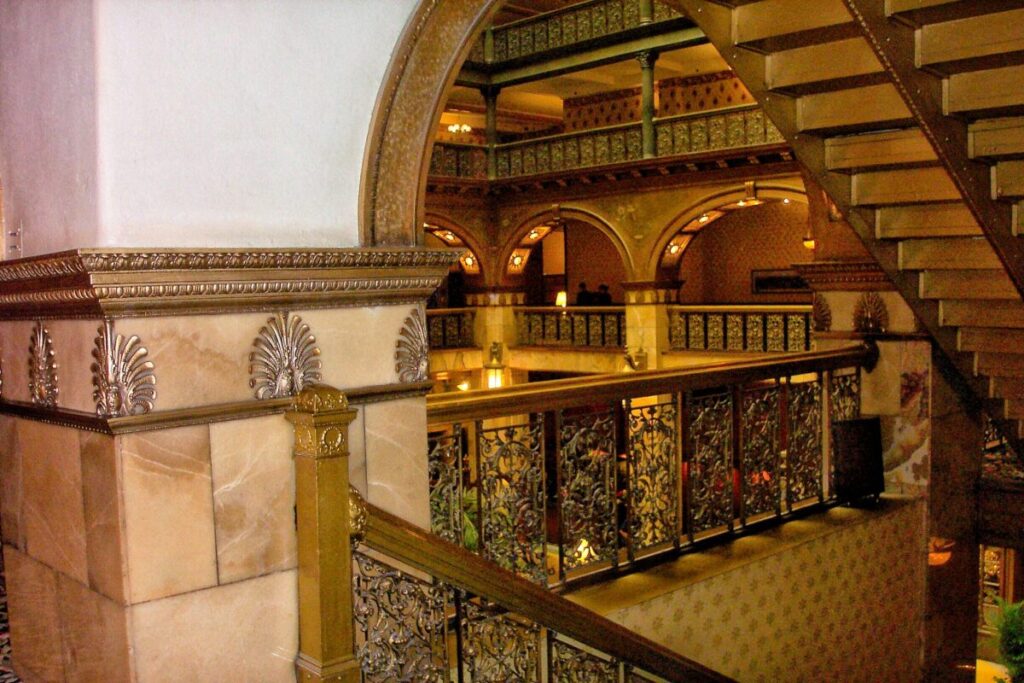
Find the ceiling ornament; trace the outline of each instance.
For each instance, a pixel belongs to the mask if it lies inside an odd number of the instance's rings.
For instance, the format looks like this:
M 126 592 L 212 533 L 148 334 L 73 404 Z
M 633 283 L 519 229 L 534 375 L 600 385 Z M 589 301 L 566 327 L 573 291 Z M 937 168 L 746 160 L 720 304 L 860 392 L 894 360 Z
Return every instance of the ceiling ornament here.
M 255 397 L 260 400 L 294 396 L 310 385 L 320 382 L 322 365 L 315 337 L 299 316 L 284 312 L 271 317 L 261 329 L 253 342 L 253 350 L 250 354 L 250 386 L 254 389 Z
M 405 320 L 396 345 L 396 371 L 401 382 L 408 383 L 426 381 L 428 374 L 429 356 L 427 338 L 423 314 L 417 306 Z
M 889 325 L 889 317 L 887 308 L 882 298 L 877 292 L 869 291 L 862 294 L 855 303 L 853 318 L 854 328 L 856 332 L 867 334 L 877 334 L 884 333 Z
M 815 332 L 827 332 L 832 330 L 832 313 L 831 308 L 826 298 L 821 293 L 815 293 L 813 300 L 812 314 L 813 324 L 813 328 Z
M 148 350 L 142 345 L 139 337 L 134 335 L 127 338 L 120 334 L 114 334 L 113 321 L 107 320 L 99 329 L 92 355 L 95 361 L 91 366 L 94 388 L 93 397 L 99 417 L 119 417 L 144 414 L 153 410 L 156 398 L 156 379 L 154 362 L 148 359 Z
M 53 345 L 48 329 L 43 327 L 42 323 L 37 321 L 31 335 L 29 351 L 29 372 L 28 377 L 30 394 L 32 403 L 46 407 L 56 407 L 59 391 L 58 384 L 57 367 Z

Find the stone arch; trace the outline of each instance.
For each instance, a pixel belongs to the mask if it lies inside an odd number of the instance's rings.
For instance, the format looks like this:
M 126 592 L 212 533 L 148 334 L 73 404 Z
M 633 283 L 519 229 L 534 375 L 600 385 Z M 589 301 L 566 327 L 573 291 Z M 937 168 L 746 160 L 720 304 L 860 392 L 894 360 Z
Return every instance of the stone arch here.
M 472 231 L 450 217 L 442 213 L 432 210 L 425 212 L 424 223 L 439 226 L 454 233 L 473 254 L 480 264 L 480 276 L 487 285 L 492 284 L 489 276 L 492 259 L 488 249 L 480 243 Z
M 733 186 L 719 189 L 701 198 L 678 213 L 658 232 L 658 237 L 646 258 L 641 275 L 642 279 L 651 280 L 657 279 L 663 254 L 668 245 L 683 227 L 703 214 L 747 198 L 751 188 L 741 183 Z M 768 182 L 756 182 L 753 188 L 758 199 L 787 200 L 807 205 L 808 198 L 804 187 L 790 184 Z
M 495 275 L 503 285 L 507 280 L 506 264 L 524 236 L 536 225 L 559 218 L 579 221 L 585 223 L 598 230 L 610 240 L 620 257 L 626 274 L 626 281 L 634 279 L 635 273 L 635 265 L 632 255 L 620 236 L 606 219 L 591 211 L 584 209 L 561 206 L 556 209 L 551 208 L 536 212 L 523 219 L 506 240 L 498 253 L 498 257 L 494 264 Z

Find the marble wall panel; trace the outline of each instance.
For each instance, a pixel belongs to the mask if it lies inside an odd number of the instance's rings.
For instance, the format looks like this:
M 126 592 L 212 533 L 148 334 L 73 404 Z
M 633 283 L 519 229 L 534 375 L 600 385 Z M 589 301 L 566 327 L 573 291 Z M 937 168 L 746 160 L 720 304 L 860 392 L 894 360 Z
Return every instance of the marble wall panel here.
M 93 397 L 93 389 L 91 365 L 94 361 L 92 355 L 98 328 L 103 324 L 99 320 L 52 320 L 44 322 L 51 335 L 58 365 L 59 393 L 58 403 L 60 407 L 91 413 L 96 413 L 96 407 Z M 24 348 L 28 348 L 27 336 Z
M 36 561 L 8 545 L 4 545 L 4 564 L 7 589 L 12 651 L 15 670 L 26 680 L 61 681 L 66 679 L 62 654 L 60 618 L 58 606 L 57 583 L 57 573 L 45 565 Z
M 97 681 L 113 683 L 127 682 L 132 680 L 128 635 L 127 609 L 62 575 L 57 576 L 57 589 L 63 647 L 63 657 L 66 681 L 83 683 Z
M 116 321 L 115 331 L 125 336 L 138 335 L 155 365 L 157 388 L 156 410 L 162 410 L 252 399 L 253 393 L 249 386 L 248 358 L 254 338 L 266 321 L 268 315 L 260 313 L 182 317 L 137 318 Z
M 887 491 L 910 495 L 922 495 L 926 492 L 930 475 L 930 456 L 932 437 L 931 408 L 932 404 L 931 343 L 926 341 L 905 341 L 898 343 L 899 388 L 900 392 L 898 415 L 882 419 L 885 475 Z
M 127 574 L 127 560 L 125 555 L 124 520 L 120 480 L 121 469 L 114 437 L 81 431 L 80 439 L 83 495 L 89 586 L 119 604 L 125 604 L 127 600 L 126 580 Z
M 0 531 L 3 541 L 24 549 L 24 531 L 22 519 L 22 474 L 21 455 L 17 445 L 17 419 L 9 416 L 0 416 Z
M 134 606 L 130 617 L 138 683 L 177 683 L 181 681 L 256 681 L 263 683 L 291 683 L 295 680 L 294 661 L 298 647 L 297 580 L 295 569 Z
M 295 489 L 292 450 L 292 426 L 280 414 L 261 418 L 228 422 L 210 425 L 210 447 L 219 583 L 226 583 L 294 567 L 296 560 L 296 534 L 294 513 Z
M 396 343 L 405 320 L 414 308 L 413 304 L 402 305 L 303 311 L 296 312 L 311 328 L 322 354 L 323 370 L 323 383 L 342 389 L 392 383 L 398 381 L 395 366 Z
M 364 416 L 366 404 L 351 406 L 358 411 L 356 416 L 349 428 L 349 470 L 350 484 L 366 497 L 367 489 L 367 477 L 365 435 L 365 421 Z
M 416 525 L 429 529 L 429 514 L 425 398 L 410 398 L 366 405 L 364 410 L 367 489 L 367 501 Z
M 34 325 L 33 321 L 5 321 L 0 326 L 0 364 L 2 364 L 3 380 L 2 393 L 4 399 L 30 402 L 30 396 L 28 385 L 28 364 L 31 333 Z M 60 363 L 59 350 L 57 350 L 57 362 Z M 61 371 L 58 367 L 58 378 Z
M 215 585 L 217 578 L 209 435 L 209 427 L 204 425 L 159 431 L 125 435 L 120 438 L 130 598 L 135 603 Z
M 32 557 L 84 583 L 87 579 L 86 541 L 78 431 L 29 420 L 17 420 L 18 447 L 21 453 L 23 494 L 23 518 L 25 534 L 25 548 Z

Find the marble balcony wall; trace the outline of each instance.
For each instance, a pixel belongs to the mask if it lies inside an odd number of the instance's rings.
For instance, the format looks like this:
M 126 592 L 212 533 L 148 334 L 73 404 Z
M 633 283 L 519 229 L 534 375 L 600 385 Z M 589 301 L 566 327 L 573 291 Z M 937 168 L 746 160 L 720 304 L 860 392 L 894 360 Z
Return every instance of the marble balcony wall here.
M 410 249 L 390 278 L 387 266 L 364 266 L 314 279 L 326 290 L 303 303 L 220 301 L 218 311 L 191 311 L 204 300 L 188 298 L 173 312 L 154 301 L 106 321 L 101 313 L 76 318 L 10 309 L 11 319 L 0 321 L 0 487 L 0 524 L 8 582 L 14 666 L 24 680 L 162 681 L 167 680 L 293 680 L 297 635 L 295 488 L 291 427 L 281 414 L 301 383 L 326 382 L 348 391 L 357 414 L 349 433 L 351 483 L 371 502 L 417 524 L 428 524 L 424 379 L 426 352 L 420 286 L 437 284 L 451 256 Z M 346 300 L 327 285 L 336 275 L 346 282 L 375 281 L 379 290 Z M 117 373 L 119 352 L 127 348 L 139 373 Z M 2 292 L 14 298 L 18 279 L 10 270 Z M 257 282 L 268 275 L 243 267 L 234 274 Z M 40 351 L 37 340 L 43 331 L 47 342 Z

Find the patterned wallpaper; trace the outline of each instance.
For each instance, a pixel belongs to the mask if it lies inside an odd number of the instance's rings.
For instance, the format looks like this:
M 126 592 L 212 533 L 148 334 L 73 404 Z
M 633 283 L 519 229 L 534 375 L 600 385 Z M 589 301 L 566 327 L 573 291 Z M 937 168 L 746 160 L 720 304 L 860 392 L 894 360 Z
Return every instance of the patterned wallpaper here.
M 563 114 L 565 131 L 570 132 L 637 121 L 640 121 L 641 93 L 640 88 L 613 91 L 585 97 L 567 98 L 563 101 Z
M 658 115 L 662 117 L 734 106 L 744 104 L 752 104 L 756 101 L 739 79 L 729 71 L 702 76 L 665 79 L 659 82 L 659 94 L 660 98 Z
M 711 577 L 677 591 L 607 615 L 611 619 L 741 682 L 778 682 L 895 683 L 920 680 L 925 566 L 924 501 L 915 501 L 858 524 L 846 526 L 770 556 Z

